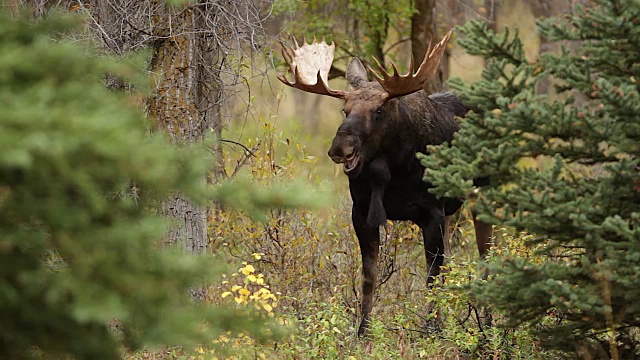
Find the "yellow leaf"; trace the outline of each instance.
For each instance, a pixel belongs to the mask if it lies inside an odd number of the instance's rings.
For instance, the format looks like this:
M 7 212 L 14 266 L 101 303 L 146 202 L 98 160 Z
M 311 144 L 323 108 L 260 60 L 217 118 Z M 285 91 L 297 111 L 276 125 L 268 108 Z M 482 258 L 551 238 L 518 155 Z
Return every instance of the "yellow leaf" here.
M 266 303 L 263 303 L 262 306 L 267 312 L 271 312 L 273 309 L 274 308 L 270 305 Z
M 248 280 L 251 282 L 256 282 L 257 280 L 256 276 L 255 276 L 251 274 L 252 275 L 248 275 L 247 277 L 247 281 Z
M 255 268 L 250 264 L 247 264 L 246 266 L 238 270 L 241 272 L 245 275 L 248 275 L 254 272 L 255 272 Z
M 243 288 L 239 290 L 239 294 L 247 296 L 251 293 L 250 292 L 248 289 L 244 288 Z
M 234 285 L 236 286 L 233 286 L 231 290 L 235 292 L 236 291 L 237 291 L 242 288 L 242 287 L 238 285 Z
M 243 302 L 243 299 L 240 297 L 236 297 L 234 298 L 235 302 L 239 304 Z
M 231 292 L 227 291 L 225 293 L 224 291 L 221 295 L 222 298 L 226 298 L 227 296 L 231 295 Z

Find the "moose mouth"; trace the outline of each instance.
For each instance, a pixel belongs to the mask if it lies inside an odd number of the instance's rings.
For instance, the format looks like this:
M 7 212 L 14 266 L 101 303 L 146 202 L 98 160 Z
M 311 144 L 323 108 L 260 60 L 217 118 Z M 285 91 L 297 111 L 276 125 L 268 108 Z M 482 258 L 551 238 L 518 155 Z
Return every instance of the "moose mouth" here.
M 351 155 L 346 158 L 343 167 L 344 173 L 348 175 L 349 174 L 355 170 L 358 166 L 360 157 L 359 154 L 352 153 Z

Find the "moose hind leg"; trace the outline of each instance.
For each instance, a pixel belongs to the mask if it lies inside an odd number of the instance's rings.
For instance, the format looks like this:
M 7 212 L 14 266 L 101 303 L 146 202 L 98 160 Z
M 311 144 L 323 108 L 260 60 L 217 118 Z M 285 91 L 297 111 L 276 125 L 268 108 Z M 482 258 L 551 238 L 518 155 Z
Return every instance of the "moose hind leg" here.
M 482 278 L 486 280 L 490 274 L 484 261 L 492 243 L 493 233 L 493 226 L 490 224 L 482 221 L 477 218 L 477 214 L 473 212 L 473 219 L 476 237 L 477 246 L 479 251 L 480 259 L 479 263 L 481 267 L 482 274 Z M 490 307 L 484 307 L 481 311 L 481 317 L 485 320 L 477 319 L 481 322 L 483 322 L 485 327 L 492 327 L 492 313 Z
M 419 225 L 422 229 L 428 275 L 427 280 L 428 286 L 431 287 L 435 279 L 439 274 L 444 261 L 445 252 L 444 239 L 446 231 L 446 223 L 444 213 L 438 211 L 435 208 L 430 217 L 423 223 Z M 435 302 L 431 300 L 427 302 L 426 313 L 427 317 L 424 326 L 425 330 L 429 332 L 439 331 L 443 317 L 441 316 L 432 317 L 429 315 L 438 312 Z
M 358 330 L 358 336 L 362 336 L 366 335 L 369 324 L 369 319 L 373 304 L 373 296 L 375 288 L 377 284 L 377 265 L 379 250 L 379 227 L 367 225 L 366 215 L 359 214 L 354 209 L 352 217 L 354 229 L 358 238 L 362 259 L 363 272 L 362 285 L 361 320 Z
M 446 230 L 445 223 L 445 218 L 442 212 L 435 210 L 430 218 L 424 223 L 419 225 L 422 229 L 428 275 L 427 281 L 430 285 L 433 281 L 435 276 L 439 275 L 442 264 L 443 265 L 445 253 L 444 238 Z
M 493 226 L 490 224 L 477 219 L 477 214 L 473 212 L 473 219 L 476 237 L 476 240 L 480 256 L 481 259 L 485 259 L 487 254 L 490 249 L 493 235 Z

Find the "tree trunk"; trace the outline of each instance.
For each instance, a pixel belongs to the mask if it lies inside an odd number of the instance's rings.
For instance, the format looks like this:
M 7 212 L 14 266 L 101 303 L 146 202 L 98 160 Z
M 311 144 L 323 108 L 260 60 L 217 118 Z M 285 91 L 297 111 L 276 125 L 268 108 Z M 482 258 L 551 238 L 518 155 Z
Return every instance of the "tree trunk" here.
M 197 61 L 199 52 L 199 41 L 197 33 L 197 17 L 190 6 L 171 8 L 158 4 L 163 11 L 154 14 L 152 20 L 153 35 L 157 39 L 153 45 L 153 53 L 150 68 L 156 87 L 155 93 L 149 100 L 149 113 L 153 120 L 155 129 L 163 129 L 172 142 L 179 146 L 202 141 L 208 126 L 204 112 L 200 109 L 198 101 L 202 96 L 202 89 L 199 82 L 203 64 Z M 165 200 L 160 210 L 171 222 L 165 241 L 167 245 L 177 246 L 187 253 L 203 253 L 207 247 L 207 233 L 206 210 L 184 198 L 182 194 L 175 194 L 172 198 Z
M 207 134 L 219 140 L 223 126 L 221 104 L 225 101 L 224 90 L 244 81 L 244 77 L 238 76 L 245 63 L 245 49 L 262 50 L 265 38 L 262 26 L 261 3 L 253 0 L 218 1 L 202 0 L 191 1 L 182 6 L 168 6 L 165 0 L 131 1 L 93 0 L 8 0 L 7 4 L 15 6 L 27 4 L 33 5 L 36 17 L 44 13 L 47 8 L 56 5 L 75 11 L 86 13 L 90 34 L 107 49 L 118 55 L 145 48 L 152 48 L 152 57 L 149 67 L 154 89 L 146 104 L 149 115 L 152 119 L 154 132 L 162 129 L 176 146 L 181 146 L 201 142 Z M 199 253 L 207 248 L 206 211 L 183 198 L 182 194 L 175 194 L 161 206 L 161 212 L 173 221 L 165 243 L 177 246 L 189 253 Z M 225 177 L 223 152 L 219 142 L 211 142 L 212 151 L 218 156 L 208 179 L 211 183 Z M 123 87 L 118 84 L 107 83 L 112 88 Z
M 528 3 L 533 14 L 537 18 L 548 18 L 554 16 L 571 13 L 576 1 L 572 0 L 530 0 Z M 580 43 L 575 41 L 551 42 L 541 35 L 540 40 L 539 54 L 550 53 L 560 53 L 562 46 L 571 51 L 576 51 Z M 537 91 L 542 94 L 547 94 L 551 92 L 553 85 L 551 78 L 547 76 L 541 79 L 537 85 Z M 575 92 L 577 106 L 582 106 L 587 99 L 581 94 Z
M 163 202 L 161 210 L 163 216 L 171 220 L 171 227 L 166 235 L 165 244 L 168 246 L 177 246 L 181 248 L 183 252 L 191 254 L 196 254 L 204 252 L 207 247 L 207 234 L 206 211 L 201 207 L 194 204 L 177 192 L 173 197 Z
M 417 65 L 422 62 L 429 45 L 430 41 L 437 42 L 435 28 L 435 12 L 436 0 L 415 0 L 415 12 L 411 19 L 411 35 L 410 35 L 412 51 L 412 55 Z M 444 55 L 441 64 L 441 68 L 438 73 L 438 77 L 433 81 L 425 86 L 425 90 L 429 93 L 433 93 L 439 91 L 442 87 L 443 80 L 447 74 L 443 73 L 443 67 L 447 68 L 448 56 Z

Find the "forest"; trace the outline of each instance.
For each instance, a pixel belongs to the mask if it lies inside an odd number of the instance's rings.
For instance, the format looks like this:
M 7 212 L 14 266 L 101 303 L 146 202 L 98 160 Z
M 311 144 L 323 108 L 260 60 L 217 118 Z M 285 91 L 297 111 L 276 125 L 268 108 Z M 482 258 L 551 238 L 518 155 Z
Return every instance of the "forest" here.
M 0 359 L 124 359 L 129 360 L 266 359 L 640 359 L 640 101 L 640 0 L 5 0 L 0 3 Z

